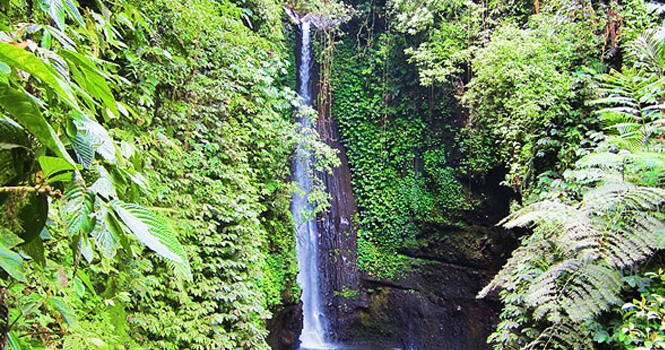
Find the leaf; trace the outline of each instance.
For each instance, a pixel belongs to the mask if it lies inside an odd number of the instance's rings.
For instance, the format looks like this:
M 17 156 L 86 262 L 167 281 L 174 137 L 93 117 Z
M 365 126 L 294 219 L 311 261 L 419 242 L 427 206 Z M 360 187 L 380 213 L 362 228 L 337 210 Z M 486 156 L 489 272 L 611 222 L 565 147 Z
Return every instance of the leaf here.
M 128 227 L 130 233 L 134 234 L 141 242 L 160 255 L 179 264 L 183 268 L 186 276 L 190 276 L 191 274 L 185 251 L 175 237 L 174 233 L 161 220 L 148 210 L 138 205 L 125 203 L 115 199 L 109 202 L 120 221 Z
M 0 227 L 0 242 L 2 242 L 10 249 L 19 245 L 24 242 L 21 238 L 20 238 L 14 233 L 9 230 L 10 229 Z
M 42 10 L 48 14 L 55 23 L 60 30 L 65 30 L 65 10 L 63 4 L 61 0 L 40 0 L 40 6 Z
M 97 122 L 83 115 L 74 113 L 72 117 L 73 122 L 77 129 L 76 142 L 80 145 L 76 146 L 85 149 L 92 149 L 98 153 L 107 161 L 111 163 L 115 163 L 117 162 L 115 145 L 114 144 L 106 129 Z M 86 155 L 86 157 L 90 157 L 90 155 Z
M 58 78 L 52 67 L 51 67 L 31 53 L 21 48 L 0 41 L 0 60 L 13 67 L 24 71 L 34 76 L 50 87 L 73 108 L 78 109 L 78 104 L 71 90 L 69 85 Z
M 82 165 L 84 169 L 88 169 L 94 161 L 94 149 L 86 138 L 85 134 L 77 132 L 71 140 L 78 162 Z
M 81 254 L 88 263 L 91 263 L 93 259 L 93 255 L 92 246 L 89 239 L 87 235 L 81 235 L 79 239 L 79 241 L 78 248 L 81 253 Z
M 93 214 L 95 203 L 95 194 L 87 189 L 79 183 L 75 183 L 64 195 L 66 202 L 64 210 L 66 217 L 67 232 L 71 238 L 77 235 L 87 236 L 94 229 L 96 220 Z
M 20 336 L 14 331 L 9 331 L 11 332 L 8 332 L 8 344 L 9 349 L 14 350 L 22 350 L 24 349 L 22 345 L 23 343 Z
M 0 115 L 0 150 L 4 150 L 16 148 L 23 148 L 30 149 L 30 141 L 27 135 L 25 130 L 19 124 L 7 117 Z
M 44 246 L 43 241 L 39 236 L 29 242 L 22 245 L 19 247 L 39 265 L 43 267 L 45 266 L 46 262 L 44 255 Z
M 89 189 L 98 195 L 104 198 L 109 199 L 117 197 L 113 179 L 109 172 L 105 169 L 103 165 L 98 165 L 99 178 L 91 185 Z
M 108 259 L 112 259 L 116 254 L 119 241 L 118 235 L 121 231 L 117 222 L 105 207 L 101 206 L 99 211 L 97 212 L 98 218 L 97 219 L 98 223 L 91 234 L 95 241 L 97 247 L 101 252 L 102 256 Z
M 68 50 L 62 50 L 58 52 L 68 63 L 70 70 L 78 72 L 74 77 L 79 85 L 88 93 L 93 97 L 103 102 L 104 110 L 109 109 L 116 115 L 119 115 L 118 104 L 107 82 L 108 77 L 103 72 L 97 68 L 95 63 L 89 58 L 74 51 Z
M 56 157 L 42 156 L 43 157 L 38 157 L 38 161 L 46 179 L 51 178 L 52 176 L 62 172 L 73 171 L 74 167 L 64 159 Z
M 9 249 L 4 243 L 5 242 L 0 242 L 0 268 L 7 272 L 10 276 L 19 281 L 25 282 L 25 268 L 23 264 L 23 260 L 21 256 L 17 253 Z
M 97 295 L 96 291 L 93 286 L 89 277 L 85 272 L 83 269 L 78 269 L 77 272 L 77 277 L 93 295 Z
M 0 106 L 4 108 L 13 115 L 20 124 L 33 134 L 36 138 L 60 157 L 64 159 L 76 168 L 76 163 L 68 153 L 58 136 L 47 121 L 44 118 L 35 102 L 25 94 L 6 85 L 0 85 Z M 74 171 L 78 174 L 78 169 Z
M 79 323 L 74 313 L 68 305 L 59 298 L 48 298 L 48 304 L 56 310 L 65 320 L 70 327 L 74 327 Z
M 73 17 L 80 26 L 85 27 L 85 24 L 81 15 L 78 9 L 78 7 L 75 1 L 71 0 L 64 0 L 65 7 L 67 12 L 69 16 Z

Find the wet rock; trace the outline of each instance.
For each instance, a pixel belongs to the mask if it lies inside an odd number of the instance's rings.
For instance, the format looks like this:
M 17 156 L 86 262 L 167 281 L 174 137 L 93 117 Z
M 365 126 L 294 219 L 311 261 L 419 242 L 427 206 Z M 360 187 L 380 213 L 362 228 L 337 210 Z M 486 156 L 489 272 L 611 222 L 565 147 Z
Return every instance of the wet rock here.
M 368 307 L 361 312 L 356 336 L 360 339 L 386 343 L 399 344 L 402 349 L 435 350 L 481 350 L 492 349 L 485 341 L 498 319 L 500 304 L 496 299 L 477 300 L 474 295 L 494 276 L 494 271 L 459 266 L 433 261 L 421 262 L 398 281 L 382 281 L 366 278 L 362 283 L 368 291 Z
M 270 332 L 267 338 L 267 341 L 272 350 L 297 350 L 299 337 L 302 329 L 302 304 L 289 304 L 281 307 L 273 312 L 273 317 L 267 322 L 267 328 Z
M 400 253 L 414 258 L 430 260 L 483 269 L 498 270 L 504 263 L 518 243 L 515 232 L 503 229 L 495 226 L 470 224 L 463 226 L 448 226 L 432 224 L 423 227 L 420 234 L 417 247 L 401 249 Z
M 348 162 L 344 148 L 341 144 L 336 121 L 329 119 L 324 115 L 319 121 L 318 129 L 326 143 L 337 150 L 341 165 L 333 169 L 332 174 L 324 173 L 320 175 L 331 197 L 329 210 L 319 217 L 318 224 L 321 235 L 320 244 L 320 267 L 321 289 L 326 314 L 329 321 L 329 339 L 336 342 L 348 341 L 353 335 L 355 326 L 359 319 L 358 311 L 361 306 L 364 293 L 360 285 L 361 280 L 357 265 L 357 234 L 352 219 L 356 213 L 356 205 L 351 186 L 351 181 Z

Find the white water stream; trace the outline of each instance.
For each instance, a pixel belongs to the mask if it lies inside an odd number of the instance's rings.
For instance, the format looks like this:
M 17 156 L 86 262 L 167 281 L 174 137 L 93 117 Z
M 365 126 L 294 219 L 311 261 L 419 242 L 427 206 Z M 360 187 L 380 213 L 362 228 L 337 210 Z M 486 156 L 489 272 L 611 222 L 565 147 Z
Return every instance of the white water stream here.
M 301 299 L 303 308 L 303 329 L 300 337 L 301 349 L 327 349 L 331 346 L 326 343 L 326 321 L 322 312 L 320 287 L 318 250 L 319 234 L 315 218 L 311 217 L 314 208 L 307 198 L 311 189 L 310 175 L 312 171 L 311 155 L 301 144 L 297 150 L 292 170 L 292 174 L 301 192 L 292 195 L 291 211 L 296 227 L 296 251 L 298 263 L 298 271 L 297 281 L 302 291 Z M 299 94 L 304 104 L 311 107 L 312 99 L 310 88 L 311 52 L 311 23 L 307 17 L 299 21 L 302 32 L 300 63 L 298 70 L 300 81 Z M 309 127 L 310 119 L 307 115 L 298 117 L 298 122 L 304 127 Z

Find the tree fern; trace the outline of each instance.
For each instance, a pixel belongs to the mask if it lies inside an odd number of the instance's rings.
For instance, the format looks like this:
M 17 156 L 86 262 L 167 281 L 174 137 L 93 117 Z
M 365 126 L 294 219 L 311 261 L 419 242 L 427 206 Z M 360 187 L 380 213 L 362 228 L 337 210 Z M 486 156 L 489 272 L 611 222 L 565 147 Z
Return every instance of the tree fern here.
M 665 131 L 665 123 L 661 111 L 664 107 L 662 103 L 665 80 L 662 76 L 662 68 L 656 68 L 652 67 L 654 55 L 662 57 L 662 47 L 658 48 L 651 47 L 654 51 L 650 53 L 641 53 L 649 62 L 640 68 L 634 67 L 625 68 L 621 71 L 612 69 L 608 74 L 599 75 L 600 91 L 607 96 L 592 101 L 591 105 L 601 105 L 606 107 L 597 112 L 607 125 L 619 137 L 610 137 L 610 141 L 632 150 L 643 149 L 650 150 L 652 143 L 661 144 L 653 139 Z M 647 51 L 651 50 L 643 37 L 632 43 L 635 48 L 643 48 Z M 648 69 L 656 69 L 658 74 L 648 73 Z
M 569 323 L 563 322 L 561 323 L 547 328 L 537 337 L 523 348 L 523 350 L 590 350 L 594 349 L 592 341 L 590 339 L 589 335 L 579 329 L 572 326 Z
M 534 233 L 525 240 L 490 284 L 478 294 L 481 298 L 494 289 L 501 288 L 517 296 L 513 301 L 525 309 L 534 321 L 565 328 L 574 325 L 580 325 L 621 302 L 620 295 L 623 285 L 622 270 L 633 266 L 651 256 L 655 251 L 664 247 L 665 226 L 658 211 L 665 200 L 665 190 L 624 182 L 615 177 L 613 181 L 601 181 L 589 183 L 578 201 L 565 202 L 546 200 L 525 207 L 506 218 L 502 223 L 506 228 L 523 227 L 534 227 Z M 545 330 L 531 337 L 531 343 L 521 349 L 576 349 L 584 343 L 569 343 L 575 338 L 562 334 L 544 338 Z M 612 174 L 612 170 L 603 170 L 597 158 L 580 162 L 601 173 Z M 514 327 L 506 332 L 512 333 L 524 325 L 504 323 L 500 327 Z M 554 343 L 566 345 L 560 347 Z

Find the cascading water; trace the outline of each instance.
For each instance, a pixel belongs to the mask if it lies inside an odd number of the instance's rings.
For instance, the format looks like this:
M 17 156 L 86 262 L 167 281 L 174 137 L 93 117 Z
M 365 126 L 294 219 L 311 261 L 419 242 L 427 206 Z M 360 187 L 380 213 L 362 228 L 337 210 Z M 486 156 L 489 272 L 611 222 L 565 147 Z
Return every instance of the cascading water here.
M 319 243 L 319 234 L 315 218 L 309 217 L 313 211 L 313 205 L 309 203 L 308 198 L 311 188 L 310 176 L 312 172 L 311 155 L 301 144 L 297 150 L 295 159 L 292 169 L 292 174 L 301 193 L 292 194 L 291 212 L 296 226 L 296 251 L 298 263 L 298 271 L 297 281 L 302 290 L 303 322 L 303 329 L 300 337 L 301 349 L 327 349 L 325 338 L 325 321 L 321 306 L 318 251 Z M 302 37 L 299 68 L 298 70 L 300 85 L 298 92 L 304 105 L 310 106 L 312 102 L 310 87 L 311 52 L 310 41 L 311 22 L 306 17 L 299 21 L 302 33 Z M 308 127 L 311 119 L 306 114 L 297 118 L 302 127 Z

